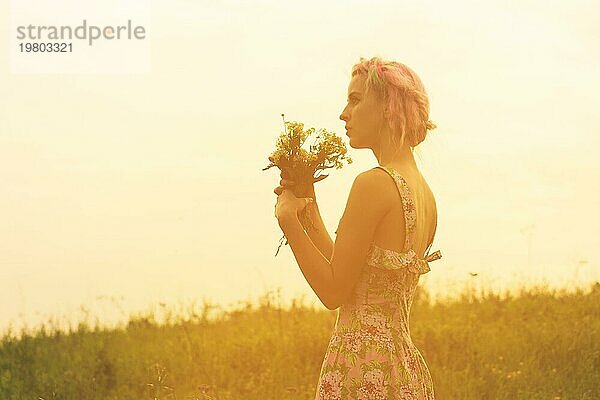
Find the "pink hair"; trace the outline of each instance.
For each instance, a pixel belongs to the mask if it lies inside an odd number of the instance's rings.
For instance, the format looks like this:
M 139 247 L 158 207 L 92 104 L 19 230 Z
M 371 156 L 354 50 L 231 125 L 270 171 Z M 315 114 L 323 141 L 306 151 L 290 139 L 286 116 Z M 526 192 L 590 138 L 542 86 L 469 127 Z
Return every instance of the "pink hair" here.
M 429 120 L 429 99 L 423 84 L 417 74 L 410 68 L 404 64 L 393 61 L 385 61 L 378 57 L 374 57 L 369 60 L 361 57 L 359 62 L 353 66 L 351 77 L 359 74 L 366 77 L 365 86 L 365 94 L 373 92 L 379 100 L 383 101 L 386 113 L 389 117 L 388 122 L 391 130 L 400 134 L 400 147 L 406 142 L 413 148 L 424 140 L 428 130 L 436 129 L 436 125 Z

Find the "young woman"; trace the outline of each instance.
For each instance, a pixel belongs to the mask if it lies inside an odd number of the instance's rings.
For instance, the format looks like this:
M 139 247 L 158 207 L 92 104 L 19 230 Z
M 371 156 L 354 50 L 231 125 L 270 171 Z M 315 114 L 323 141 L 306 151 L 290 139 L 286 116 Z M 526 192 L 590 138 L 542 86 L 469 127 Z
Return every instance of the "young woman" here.
M 353 67 L 348 92 L 348 102 L 339 118 L 345 122 L 351 148 L 371 148 L 379 165 L 358 175 L 352 185 L 344 213 L 339 223 L 334 244 L 325 229 L 316 203 L 295 197 L 290 188 L 295 183 L 283 178 L 274 192 L 278 195 L 275 214 L 303 274 L 316 294 L 329 310 L 339 310 L 335 327 L 323 362 L 317 387 L 316 399 L 434 399 L 432 379 L 422 355 L 413 343 L 409 331 L 410 308 L 420 275 L 430 271 L 429 263 L 441 257 L 440 251 L 428 254 L 436 232 L 437 214 L 435 198 L 413 159 L 413 148 L 424 140 L 428 131 L 436 127 L 429 119 L 429 102 L 424 86 L 415 72 L 404 64 L 375 57 L 369 60 L 363 58 Z M 306 234 L 296 214 L 307 206 L 319 231 Z

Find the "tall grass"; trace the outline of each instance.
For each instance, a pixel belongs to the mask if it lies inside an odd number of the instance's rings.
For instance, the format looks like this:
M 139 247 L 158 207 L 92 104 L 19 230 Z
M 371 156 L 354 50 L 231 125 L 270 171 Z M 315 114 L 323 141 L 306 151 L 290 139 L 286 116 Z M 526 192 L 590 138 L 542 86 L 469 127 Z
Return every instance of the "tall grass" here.
M 114 328 L 92 327 L 84 321 L 66 331 L 46 324 L 18 336 L 9 331 L 4 333 L 0 345 L 0 399 L 120 399 L 313 399 L 320 366 L 335 319 L 335 312 L 309 306 L 298 300 L 281 307 L 274 293 L 268 292 L 255 304 L 248 302 L 232 310 L 220 312 L 211 317 L 211 305 L 205 304 L 198 310 L 193 302 L 186 314 L 166 309 L 166 320 L 159 323 L 154 313 L 133 315 L 127 323 Z M 522 289 L 518 295 L 486 293 L 475 296 L 470 291 L 455 299 L 433 303 L 425 291 L 419 291 L 414 303 L 411 316 L 411 334 L 431 370 L 437 399 L 551 399 L 600 399 L 600 284 L 596 283 L 591 289 L 570 292 L 536 288 Z

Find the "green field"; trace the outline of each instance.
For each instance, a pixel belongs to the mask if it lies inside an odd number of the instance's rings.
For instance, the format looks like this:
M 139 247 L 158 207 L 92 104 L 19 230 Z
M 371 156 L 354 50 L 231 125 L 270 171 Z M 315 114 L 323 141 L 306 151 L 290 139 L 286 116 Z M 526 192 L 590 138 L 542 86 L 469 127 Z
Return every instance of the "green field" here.
M 17 335 L 9 331 L 4 333 L 0 347 L 0 399 L 79 399 L 313 399 L 318 373 L 335 319 L 335 312 L 309 307 L 298 301 L 281 308 L 273 293 L 267 293 L 260 300 L 211 317 L 209 305 L 183 315 L 171 312 L 165 324 L 158 324 L 153 313 L 132 316 L 128 324 L 114 329 L 92 328 L 83 321 L 66 333 L 49 324 Z M 412 309 L 411 332 L 415 343 L 428 363 L 438 400 L 465 399 L 600 399 L 600 283 L 588 289 L 570 292 L 551 290 L 542 287 L 523 289 L 515 296 L 487 293 L 476 296 L 465 294 L 455 300 L 433 303 L 425 291 L 419 291 Z

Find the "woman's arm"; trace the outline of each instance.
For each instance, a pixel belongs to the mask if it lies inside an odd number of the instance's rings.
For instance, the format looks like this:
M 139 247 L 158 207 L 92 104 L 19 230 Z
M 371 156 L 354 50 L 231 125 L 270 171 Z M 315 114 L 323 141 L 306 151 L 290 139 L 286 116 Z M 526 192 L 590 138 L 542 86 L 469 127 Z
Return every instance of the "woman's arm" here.
M 334 298 L 334 283 L 332 266 L 315 244 L 309 237 L 297 217 L 293 216 L 279 220 L 280 227 L 284 232 L 297 262 L 306 280 L 324 305 L 329 309 L 333 310 L 338 307 L 337 303 Z
M 308 197 L 314 198 L 314 202 L 306 206 L 306 209 L 310 218 L 315 226 L 314 228 L 305 227 L 305 230 L 313 243 L 327 260 L 330 261 L 333 253 L 334 244 L 323 222 L 317 203 L 313 183 L 308 188 Z M 281 177 L 280 185 L 274 191 L 278 196 L 285 189 L 293 189 L 295 183 L 289 179 L 289 173 L 282 171 L 280 175 Z
M 316 201 L 307 206 L 308 214 L 316 227 L 308 229 L 308 235 L 314 244 L 328 261 L 331 261 L 334 244 L 323 222 L 318 205 L 317 205 Z
M 355 180 L 350 193 L 344 214 L 338 229 L 338 234 L 331 257 L 331 262 L 327 260 L 304 230 L 296 215 L 287 215 L 279 218 L 280 227 L 284 232 L 297 262 L 305 278 L 317 296 L 328 309 L 333 310 L 340 306 L 349 296 L 358 279 L 374 236 L 377 224 L 390 209 L 398 194 L 396 188 L 381 189 L 390 184 L 389 175 L 381 169 L 374 169 L 359 175 Z

